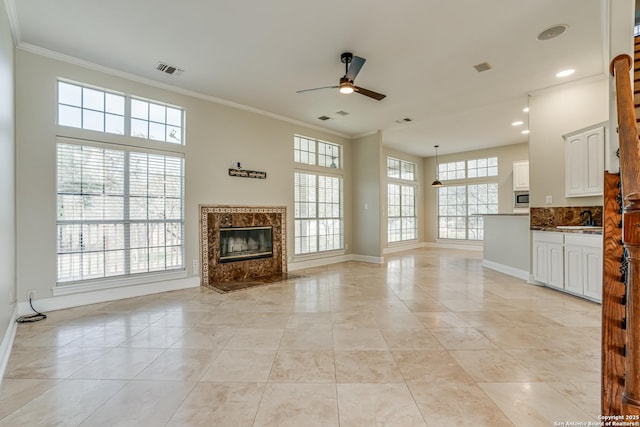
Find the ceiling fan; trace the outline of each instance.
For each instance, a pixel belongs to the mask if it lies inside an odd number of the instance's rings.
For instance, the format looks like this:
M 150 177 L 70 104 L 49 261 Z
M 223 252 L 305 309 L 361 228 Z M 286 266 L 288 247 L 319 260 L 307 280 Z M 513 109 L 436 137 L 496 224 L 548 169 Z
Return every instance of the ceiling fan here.
M 345 75 L 340 80 L 338 86 L 328 86 L 302 90 L 295 92 L 298 93 L 333 88 L 338 88 L 341 93 L 347 94 L 356 92 L 379 101 L 385 98 L 387 96 L 361 87 L 359 87 L 354 85 L 354 81 L 367 59 L 356 56 L 349 52 L 345 52 L 341 54 L 341 62 L 345 64 Z

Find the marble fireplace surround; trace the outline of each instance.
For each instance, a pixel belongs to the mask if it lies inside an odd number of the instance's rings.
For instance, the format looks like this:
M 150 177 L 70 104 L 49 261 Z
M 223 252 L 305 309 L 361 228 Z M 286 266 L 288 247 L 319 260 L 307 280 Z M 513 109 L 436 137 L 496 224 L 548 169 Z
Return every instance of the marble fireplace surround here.
M 213 289 L 213 284 L 225 282 L 244 281 L 287 273 L 286 232 L 286 206 L 239 206 L 217 205 L 200 205 L 200 241 L 201 285 Z M 227 227 L 253 227 L 256 226 L 271 226 L 273 231 L 273 256 L 269 258 L 255 259 L 224 263 L 220 263 L 220 228 Z

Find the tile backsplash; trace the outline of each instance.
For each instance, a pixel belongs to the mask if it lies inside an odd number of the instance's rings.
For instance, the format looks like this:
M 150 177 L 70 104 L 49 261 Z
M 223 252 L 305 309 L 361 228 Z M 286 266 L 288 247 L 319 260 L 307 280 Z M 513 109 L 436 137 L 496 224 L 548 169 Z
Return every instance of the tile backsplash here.
M 586 210 L 591 211 L 596 226 L 602 226 L 602 222 L 603 206 L 581 206 L 579 207 L 556 207 L 530 208 L 530 227 L 552 227 L 568 225 L 582 225 L 583 222 L 580 213 Z

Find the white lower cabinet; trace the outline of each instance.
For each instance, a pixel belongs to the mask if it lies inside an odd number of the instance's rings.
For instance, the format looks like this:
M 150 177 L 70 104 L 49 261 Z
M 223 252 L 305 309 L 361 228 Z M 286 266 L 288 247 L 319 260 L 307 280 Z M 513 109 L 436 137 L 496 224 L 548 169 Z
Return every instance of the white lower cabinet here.
M 534 280 L 551 287 L 600 302 L 602 297 L 602 235 L 597 235 L 533 231 L 533 266 L 532 271 Z

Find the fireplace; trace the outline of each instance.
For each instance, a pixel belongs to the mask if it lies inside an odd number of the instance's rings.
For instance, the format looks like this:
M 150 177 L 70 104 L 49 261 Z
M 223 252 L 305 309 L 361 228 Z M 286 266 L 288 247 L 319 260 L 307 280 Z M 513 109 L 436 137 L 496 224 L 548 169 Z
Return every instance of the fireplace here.
M 214 285 L 223 283 L 244 281 L 265 278 L 282 277 L 287 275 L 286 214 L 286 206 L 244 206 L 200 205 L 200 213 L 201 285 L 217 290 Z
M 220 228 L 220 263 L 243 261 L 254 259 L 268 258 L 273 256 L 272 232 L 272 227 L 268 226 L 259 226 L 257 227 L 238 227 Z

